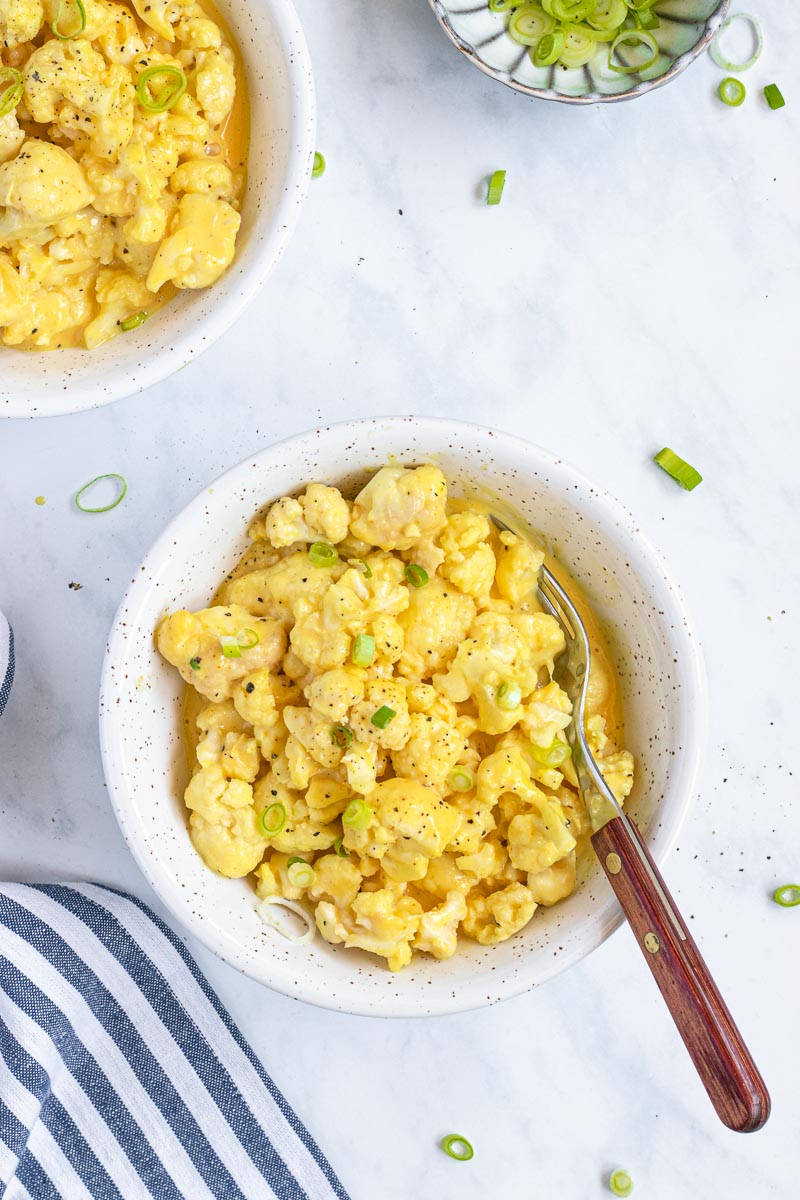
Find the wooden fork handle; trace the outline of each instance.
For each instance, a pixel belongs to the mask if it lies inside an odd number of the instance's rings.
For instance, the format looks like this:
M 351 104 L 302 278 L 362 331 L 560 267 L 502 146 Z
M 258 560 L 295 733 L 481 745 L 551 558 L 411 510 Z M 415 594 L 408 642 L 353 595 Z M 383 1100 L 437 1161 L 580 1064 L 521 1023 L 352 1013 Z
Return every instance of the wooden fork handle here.
M 592 843 L 700 1077 L 721 1121 L 735 1132 L 753 1132 L 763 1127 L 769 1115 L 771 1104 L 767 1088 L 721 996 L 658 871 L 634 822 L 615 817 L 591 837 Z M 637 853 L 637 841 L 658 883 L 656 887 Z M 668 905 L 684 936 L 678 935 Z

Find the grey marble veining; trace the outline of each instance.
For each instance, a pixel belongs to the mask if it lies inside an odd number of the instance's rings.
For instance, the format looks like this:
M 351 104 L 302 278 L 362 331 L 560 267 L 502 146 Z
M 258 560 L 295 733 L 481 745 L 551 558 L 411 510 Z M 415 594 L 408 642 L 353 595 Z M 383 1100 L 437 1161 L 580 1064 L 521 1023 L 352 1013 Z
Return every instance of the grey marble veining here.
M 120 838 L 106 797 L 97 747 L 96 696 L 105 636 L 125 584 L 166 521 L 215 476 L 259 446 L 319 422 L 398 411 L 460 416 L 513 431 L 558 451 L 632 508 L 679 580 L 705 647 L 713 709 L 703 786 L 666 875 L 772 1088 L 774 1113 L 764 1132 L 743 1139 L 719 1126 L 625 928 L 583 965 L 526 997 L 487 1011 L 423 1022 L 359 1020 L 304 1007 L 241 978 L 193 942 L 190 947 L 273 1075 L 325 1148 L 355 1200 L 499 1200 L 506 1196 L 602 1200 L 607 1170 L 622 1164 L 634 1175 L 637 1197 L 789 1200 L 800 1172 L 797 1108 L 800 910 L 781 910 L 768 899 L 776 884 L 800 879 L 795 744 L 799 712 L 791 677 L 798 672 L 798 356 L 796 283 L 800 261 L 798 111 L 789 9 L 764 12 L 766 52 L 747 77 L 746 105 L 730 111 L 713 94 L 721 74 L 705 56 L 670 86 L 624 106 L 575 110 L 526 100 L 480 76 L 446 42 L 426 5 L 300 2 L 315 65 L 326 175 L 314 184 L 299 231 L 262 296 L 224 340 L 167 383 L 109 408 L 69 418 L 0 424 L 0 602 L 17 632 L 18 678 L 0 730 L 0 873 L 4 878 L 95 878 L 151 897 Z M 92 518 L 73 511 L 69 499 L 84 481 L 112 469 L 129 478 L 129 496 L 115 512 Z M 706 480 L 692 495 L 681 492 L 648 460 L 665 443 L 695 462 Z M 452 1163 L 436 1147 L 450 1130 L 472 1138 L 477 1154 L 470 1164 Z M 501 207 L 482 204 L 481 180 L 499 166 L 509 171 Z M 788 106 L 774 114 L 760 101 L 760 86 L 774 80 L 784 89 Z

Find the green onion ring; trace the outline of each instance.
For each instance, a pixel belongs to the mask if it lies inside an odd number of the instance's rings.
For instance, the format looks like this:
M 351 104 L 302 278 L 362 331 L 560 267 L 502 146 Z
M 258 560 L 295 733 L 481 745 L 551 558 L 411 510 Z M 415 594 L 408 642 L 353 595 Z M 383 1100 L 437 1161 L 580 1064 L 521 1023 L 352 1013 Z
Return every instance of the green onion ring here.
M 531 744 L 530 753 L 536 762 L 548 768 L 558 768 L 571 757 L 572 751 L 569 745 L 556 739 L 549 747 L 541 747 L 535 744 Z
M 127 482 L 121 474 L 115 473 L 108 473 L 96 477 L 83 486 L 75 495 L 75 503 L 80 512 L 91 514 L 105 513 L 117 507 L 126 495 L 127 489 Z M 81 498 L 92 486 L 106 479 L 113 479 L 119 481 L 121 487 L 118 495 L 112 502 L 104 506 L 96 507 L 88 507 L 82 503 Z
M 720 98 L 727 106 L 734 107 L 740 106 L 744 101 L 746 97 L 746 87 L 741 81 L 729 75 L 721 81 L 718 88 L 718 94 Z
M 420 588 L 429 582 L 429 577 L 427 571 L 421 566 L 414 563 L 406 565 L 404 575 L 409 584 L 415 588 Z
M 506 170 L 496 170 L 491 176 L 489 180 L 486 202 L 487 205 L 493 206 L 498 205 L 501 201 L 505 184 L 506 174 Z
M 343 835 L 339 835 L 334 841 L 332 848 L 334 852 L 338 857 L 345 858 L 349 858 L 349 852 L 343 845 Z
M 508 711 L 512 711 L 518 707 L 521 701 L 521 688 L 515 683 L 506 681 L 500 684 L 495 693 L 495 700 L 499 708 Z
M 552 32 L 556 25 L 556 19 L 539 4 L 527 4 L 515 9 L 509 21 L 508 30 L 509 36 L 520 45 L 529 46 L 534 45 L 544 33 Z
M 240 630 L 236 636 L 236 639 L 241 649 L 246 650 L 252 649 L 260 643 L 260 636 L 251 628 L 247 627 Z
M 800 885 L 796 884 L 788 884 L 777 888 L 774 892 L 772 898 L 777 904 L 783 907 L 794 907 L 800 904 Z
M 709 51 L 712 59 L 721 69 L 726 71 L 740 73 L 750 69 L 761 55 L 764 43 L 763 34 L 759 21 L 750 14 L 739 12 L 730 15 L 717 32 L 710 44 Z M 724 57 L 721 48 L 721 39 L 725 32 L 735 20 L 745 20 L 750 24 L 756 39 L 756 48 L 754 53 L 749 59 L 742 63 L 735 63 Z
M 274 837 L 282 831 L 285 825 L 287 816 L 285 807 L 282 803 L 276 802 L 271 804 L 262 811 L 261 818 L 261 826 L 264 833 L 269 837 Z
M 557 20 L 567 22 L 579 22 L 587 18 L 596 7 L 595 0 L 551 0 L 549 11 Z
M 373 809 L 361 798 L 354 798 L 347 805 L 342 816 L 343 825 L 357 831 L 365 830 L 370 824 L 374 815 Z
M 63 5 L 63 0 L 59 0 L 56 16 L 51 25 L 51 30 L 56 37 L 63 41 L 71 40 L 83 33 L 86 27 L 86 14 L 85 7 L 82 0 L 73 0 L 79 12 L 80 24 L 78 28 L 69 34 L 65 34 L 60 31 L 58 27 L 61 18 Z
M 702 482 L 702 475 L 694 468 L 669 448 L 665 447 L 659 453 L 655 455 L 653 460 L 685 490 L 691 491 Z
M 315 151 L 312 169 L 312 178 L 317 179 L 325 172 L 326 166 L 326 161 L 323 155 Z
M 527 2 L 527 0 L 489 0 L 488 6 L 491 11 L 499 13 L 505 12 L 512 8 L 518 7 L 522 4 Z
M 363 574 L 365 578 L 372 578 L 372 571 L 367 561 L 359 558 L 347 560 L 349 565 L 355 569 L 357 569 Z
M 288 860 L 286 869 L 288 878 L 291 885 L 302 889 L 310 887 L 313 883 L 315 878 L 315 873 L 313 867 L 304 859 L 297 857 L 293 857 Z
M 395 718 L 397 714 L 390 706 L 382 705 L 373 715 L 371 719 L 371 724 L 381 730 L 385 730 L 391 721 Z
M 343 724 L 337 724 L 332 727 L 331 734 L 333 743 L 341 749 L 345 749 L 351 745 L 354 739 L 353 731 L 347 726 Z
M 630 74 L 642 72 L 652 66 L 656 61 L 659 55 L 659 49 L 655 38 L 648 31 L 632 29 L 633 30 L 624 30 L 615 37 L 610 46 L 609 50 L 608 65 L 609 69 L 621 74 Z M 650 57 L 644 62 L 629 66 L 613 64 L 613 56 L 618 47 L 624 44 L 640 44 L 646 46 L 651 52 Z
M 770 109 L 775 110 L 785 106 L 785 100 L 778 86 L 775 83 L 766 85 L 763 89 L 764 96 Z
M 467 1139 L 460 1135 L 455 1134 L 451 1134 L 442 1138 L 440 1145 L 443 1151 L 450 1157 L 458 1161 L 470 1161 L 474 1156 L 474 1150 L 472 1145 Z
M 227 658 L 232 659 L 241 657 L 242 649 L 236 637 L 231 635 L 220 635 L 219 639 L 223 655 Z
M 609 1178 L 609 1189 L 614 1196 L 624 1200 L 632 1195 L 634 1188 L 633 1182 L 627 1171 L 620 1169 L 613 1171 Z
M 339 557 L 338 553 L 334 546 L 323 542 L 318 542 L 310 545 L 307 552 L 308 558 L 312 565 L 318 567 L 329 567 L 333 566 Z
M 449 774 L 447 780 L 448 786 L 453 790 L 461 793 L 465 793 L 471 791 L 474 785 L 474 777 L 471 771 L 462 766 L 455 766 Z
M 551 65 L 557 61 L 564 47 L 565 36 L 562 30 L 558 29 L 542 36 L 536 46 L 531 48 L 530 53 L 534 66 L 543 67 Z
M 194 657 L 189 660 L 189 664 L 190 668 L 194 671 L 198 671 L 200 669 L 200 665 L 201 659 Z
M 374 658 L 376 647 L 374 636 L 363 634 L 358 634 L 355 638 L 351 655 L 354 665 L 364 668 L 370 666 Z
M 136 94 L 141 107 L 151 113 L 162 113 L 173 107 L 186 90 L 187 76 L 183 70 L 170 64 L 158 64 L 146 68 L 138 77 L 136 85 Z M 153 97 L 148 86 L 157 76 L 166 76 L 167 82 Z
M 132 331 L 142 325 L 148 318 L 149 313 L 145 310 L 140 310 L 138 313 L 134 314 L 120 322 L 120 329 L 124 332 Z
M 8 84 L 0 94 L 0 118 L 4 117 L 13 111 L 21 100 L 24 88 L 24 81 L 21 72 L 12 67 L 0 65 L 0 88 Z

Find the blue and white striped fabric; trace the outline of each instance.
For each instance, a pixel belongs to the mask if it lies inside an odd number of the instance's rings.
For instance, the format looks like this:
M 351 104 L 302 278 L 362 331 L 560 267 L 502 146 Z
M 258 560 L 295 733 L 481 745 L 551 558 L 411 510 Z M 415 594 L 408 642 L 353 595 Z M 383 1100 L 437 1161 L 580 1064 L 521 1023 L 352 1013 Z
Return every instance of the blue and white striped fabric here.
M 5 1200 L 310 1200 L 348 1200 L 344 1190 L 314 1141 L 258 1062 L 197 967 L 173 933 L 138 899 L 98 885 L 33 885 L 0 883 L 0 1196 Z
M 13 631 L 1 610 L 0 613 L 0 715 L 1 717 L 10 694 L 14 674 L 14 642 Z

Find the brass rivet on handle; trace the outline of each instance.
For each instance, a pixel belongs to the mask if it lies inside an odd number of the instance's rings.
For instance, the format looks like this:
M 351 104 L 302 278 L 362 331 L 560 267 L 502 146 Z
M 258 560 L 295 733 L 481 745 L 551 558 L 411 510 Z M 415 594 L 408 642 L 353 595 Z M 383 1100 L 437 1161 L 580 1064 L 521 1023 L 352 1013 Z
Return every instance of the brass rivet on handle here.
M 622 862 L 620 856 L 613 852 L 608 854 L 605 861 L 607 870 L 614 875 L 618 874 L 622 868 Z
M 658 952 L 660 948 L 660 941 L 656 934 L 652 932 L 648 932 L 644 937 L 643 941 L 646 949 L 649 953 L 654 954 Z

